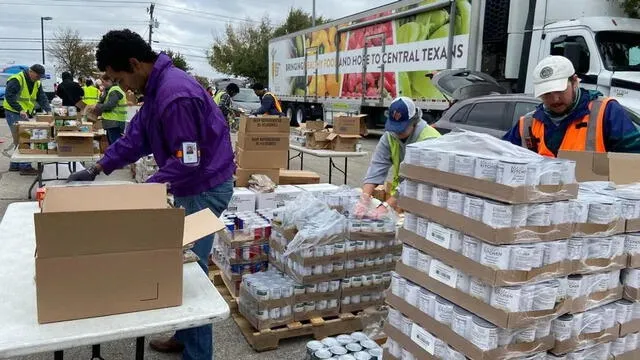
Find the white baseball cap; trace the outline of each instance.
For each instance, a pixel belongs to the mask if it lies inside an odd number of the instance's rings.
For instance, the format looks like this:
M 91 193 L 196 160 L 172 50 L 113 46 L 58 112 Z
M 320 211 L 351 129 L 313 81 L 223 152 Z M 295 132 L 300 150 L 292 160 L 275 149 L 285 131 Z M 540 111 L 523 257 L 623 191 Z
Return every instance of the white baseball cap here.
M 544 59 L 535 67 L 533 75 L 534 93 L 535 97 L 539 97 L 547 93 L 566 90 L 568 86 L 568 78 L 575 74 L 575 70 L 573 65 L 570 60 L 562 56 L 549 56 Z

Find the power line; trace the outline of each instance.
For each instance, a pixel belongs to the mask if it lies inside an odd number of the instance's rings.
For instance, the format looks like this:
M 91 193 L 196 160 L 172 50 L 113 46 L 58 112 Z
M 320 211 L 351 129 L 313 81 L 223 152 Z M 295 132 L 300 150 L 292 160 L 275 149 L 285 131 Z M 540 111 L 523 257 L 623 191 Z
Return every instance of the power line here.
M 24 48 L 26 49 L 18 48 L 0 48 L 0 51 L 41 51 L 41 49 L 30 49 Z
M 187 15 L 196 14 L 203 18 L 221 21 L 223 20 L 227 21 L 241 21 L 251 23 L 259 23 L 258 21 L 230 16 L 207 12 L 205 11 L 195 10 L 170 6 L 166 5 L 158 4 L 159 8 L 157 9 L 160 11 L 176 14 L 183 15 Z
M 114 7 L 122 8 L 119 6 L 115 6 L 115 4 L 111 5 L 98 5 L 90 3 L 74 4 L 62 4 L 40 3 L 35 3 L 31 2 L 27 3 L 22 2 L 18 3 L 10 2 L 0 2 L 0 5 L 15 6 L 37 6 L 60 7 L 85 7 L 98 8 L 116 8 Z M 128 8 L 134 7 L 139 8 L 143 8 L 145 7 L 135 6 L 137 4 L 133 4 L 128 6 Z M 142 1 L 138 4 L 143 4 Z M 146 1 L 144 4 L 147 4 Z

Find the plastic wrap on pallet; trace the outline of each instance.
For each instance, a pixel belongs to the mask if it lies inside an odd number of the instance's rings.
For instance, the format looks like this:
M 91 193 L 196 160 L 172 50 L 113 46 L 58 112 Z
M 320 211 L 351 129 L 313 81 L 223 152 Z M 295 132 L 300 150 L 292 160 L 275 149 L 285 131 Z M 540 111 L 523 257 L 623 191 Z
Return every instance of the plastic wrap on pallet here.
M 276 271 L 267 271 L 267 272 L 252 274 L 243 276 L 243 281 L 240 288 L 239 307 L 240 312 L 253 324 L 256 329 L 261 330 L 293 321 L 293 305 L 294 283 L 291 279 Z

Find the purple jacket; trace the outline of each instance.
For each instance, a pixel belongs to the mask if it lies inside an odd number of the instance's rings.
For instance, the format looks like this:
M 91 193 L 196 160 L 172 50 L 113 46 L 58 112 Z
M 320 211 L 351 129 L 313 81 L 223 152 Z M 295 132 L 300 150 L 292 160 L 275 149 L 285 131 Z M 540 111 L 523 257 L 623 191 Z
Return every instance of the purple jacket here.
M 147 181 L 158 183 L 170 183 L 172 193 L 176 196 L 190 196 L 199 194 L 231 179 L 235 171 L 234 159 L 228 126 L 221 112 L 206 91 L 196 80 L 183 71 L 173 66 L 169 57 L 161 52 L 155 63 L 145 89 L 144 104 L 131 121 L 124 136 L 108 148 L 99 163 L 107 175 L 113 171 L 136 161 L 143 156 L 153 153 L 160 170 Z M 184 142 L 196 142 L 200 152 L 199 164 L 185 165 L 177 153 L 182 151 Z

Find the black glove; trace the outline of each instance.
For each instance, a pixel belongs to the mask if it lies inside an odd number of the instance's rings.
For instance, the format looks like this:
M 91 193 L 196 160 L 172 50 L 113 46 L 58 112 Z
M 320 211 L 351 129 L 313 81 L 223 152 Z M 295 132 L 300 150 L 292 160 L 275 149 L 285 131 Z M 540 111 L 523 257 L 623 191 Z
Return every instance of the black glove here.
M 73 173 L 67 178 L 67 182 L 78 181 L 94 181 L 96 177 L 99 173 L 100 171 L 94 166 L 89 167 L 89 168 L 79 171 Z

